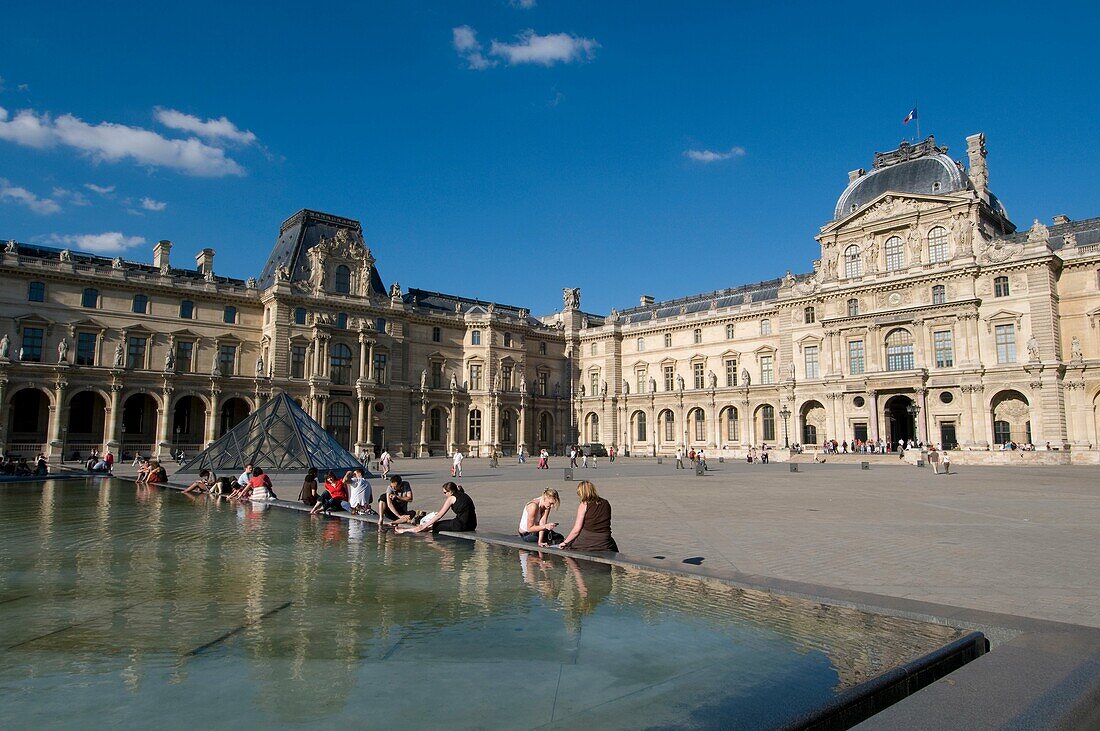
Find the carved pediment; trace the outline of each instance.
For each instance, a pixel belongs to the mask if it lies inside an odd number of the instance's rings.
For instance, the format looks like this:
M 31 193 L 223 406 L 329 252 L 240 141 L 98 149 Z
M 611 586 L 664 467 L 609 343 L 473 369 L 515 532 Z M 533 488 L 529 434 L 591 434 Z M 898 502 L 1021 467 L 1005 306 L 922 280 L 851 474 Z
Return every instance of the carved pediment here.
M 868 203 L 822 229 L 822 233 L 832 233 L 846 229 L 862 227 L 867 224 L 915 213 L 936 209 L 958 201 L 947 196 L 900 193 L 887 191 Z

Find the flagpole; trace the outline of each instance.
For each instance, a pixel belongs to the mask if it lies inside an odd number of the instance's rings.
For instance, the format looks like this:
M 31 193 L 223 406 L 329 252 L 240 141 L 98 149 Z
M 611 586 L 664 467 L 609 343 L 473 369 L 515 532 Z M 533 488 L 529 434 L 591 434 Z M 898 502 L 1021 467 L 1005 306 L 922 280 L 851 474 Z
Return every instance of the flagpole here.
M 922 139 L 920 129 L 919 106 L 915 103 L 913 108 L 916 113 L 915 120 L 917 124 L 917 137 L 916 141 L 920 141 Z

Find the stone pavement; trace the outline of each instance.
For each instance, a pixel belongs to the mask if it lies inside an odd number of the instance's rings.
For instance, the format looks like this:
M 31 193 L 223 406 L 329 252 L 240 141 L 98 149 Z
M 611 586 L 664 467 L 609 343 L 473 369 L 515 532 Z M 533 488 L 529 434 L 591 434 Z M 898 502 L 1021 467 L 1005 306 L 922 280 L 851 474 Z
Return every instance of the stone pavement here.
M 1100 627 L 1100 477 L 1094 467 L 960 467 L 957 474 L 936 477 L 930 469 L 878 462 L 865 472 L 855 463 L 800 464 L 796 474 L 785 464 L 714 463 L 706 477 L 674 468 L 674 461 L 619 459 L 613 465 L 603 458 L 596 469 L 578 469 L 575 477 L 591 479 L 613 506 L 613 532 L 624 553 L 688 561 L 710 567 L 983 610 Z M 485 459 L 466 459 L 461 483 L 476 501 L 480 530 L 514 534 L 522 505 L 548 485 L 562 492 L 561 527 L 567 533 L 576 510 L 575 484 L 563 480 L 563 458 L 553 459 L 551 471 L 537 471 L 533 460 L 520 467 L 511 457 L 492 470 Z M 396 459 L 394 468 L 413 484 L 416 506 L 431 511 L 442 501 L 440 485 L 449 478 L 449 459 Z M 280 496 L 294 498 L 300 486 L 275 482 Z

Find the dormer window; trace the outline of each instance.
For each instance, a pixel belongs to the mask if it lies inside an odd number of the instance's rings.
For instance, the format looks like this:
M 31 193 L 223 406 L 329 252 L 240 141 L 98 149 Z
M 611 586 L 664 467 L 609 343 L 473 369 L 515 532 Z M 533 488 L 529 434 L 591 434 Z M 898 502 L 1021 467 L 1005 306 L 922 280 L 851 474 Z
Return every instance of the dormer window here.
M 338 265 L 335 270 L 334 281 L 334 288 L 336 293 L 343 294 L 350 294 L 351 288 L 351 272 L 349 267 L 345 265 Z
M 932 193 L 939 192 L 941 188 L 941 183 L 938 181 L 932 183 Z
M 471 333 L 471 345 L 481 345 L 481 332 L 478 330 L 472 330 Z

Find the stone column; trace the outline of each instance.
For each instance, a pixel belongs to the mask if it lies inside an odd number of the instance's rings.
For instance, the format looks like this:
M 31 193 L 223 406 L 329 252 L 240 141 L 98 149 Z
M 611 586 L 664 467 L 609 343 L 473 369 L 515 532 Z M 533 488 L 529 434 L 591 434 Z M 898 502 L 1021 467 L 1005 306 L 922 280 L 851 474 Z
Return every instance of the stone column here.
M 320 356 L 321 350 L 319 334 L 315 333 L 312 342 L 312 353 L 310 373 L 308 375 L 311 377 L 321 375 L 320 364 Z
M 718 416 L 718 410 L 716 402 L 712 399 L 711 408 L 711 416 L 713 427 L 711 431 L 712 437 L 710 444 L 708 444 L 708 448 L 715 449 L 721 442 L 721 437 L 720 426 Z
M 122 384 L 112 383 L 109 388 L 110 392 L 110 399 L 107 412 L 107 428 L 105 436 L 107 440 L 106 447 L 120 458 L 121 436 L 121 398 Z
M 373 382 L 375 379 L 375 360 L 374 358 L 375 342 L 371 340 L 368 345 L 368 350 L 367 379 Z
M 171 452 L 171 444 L 170 423 L 169 418 L 171 411 L 171 399 L 173 391 L 172 387 L 168 387 L 163 390 L 162 404 L 159 410 L 158 415 L 157 440 L 159 448 L 158 455 L 162 460 L 169 456 Z
M 521 395 L 521 398 L 518 421 L 518 442 L 517 449 L 526 448 L 527 440 L 527 403 L 525 395 Z
M 418 456 L 423 457 L 427 457 L 428 417 L 428 403 L 426 398 L 422 398 L 421 402 L 420 417 L 420 433 L 418 449 Z
M 4 408 L 4 416 L 0 418 L 0 453 L 4 453 L 6 450 L 7 425 L 8 421 L 7 413 L 8 409 Z M 0 406 L 4 406 L 5 388 L 8 380 L 0 378 Z
M 368 351 L 368 342 L 365 334 L 359 334 L 359 343 L 360 347 L 359 354 L 359 368 L 358 379 L 366 379 L 368 374 L 368 359 L 367 355 Z
M 55 385 L 54 394 L 54 401 L 49 410 L 49 422 L 48 443 L 45 447 L 47 453 L 47 457 L 50 462 L 61 462 L 64 458 L 63 451 L 64 447 L 65 425 L 68 409 L 64 404 L 64 399 L 68 384 L 60 379 Z
M 374 444 L 373 441 L 373 423 L 375 400 L 374 396 L 367 399 L 366 434 L 366 445 L 369 452 L 373 453 Z
M 929 444 L 929 440 L 927 424 L 928 424 L 927 401 L 927 389 L 921 388 L 916 390 L 920 411 L 917 415 L 917 427 L 919 440 L 926 445 Z
M 876 390 L 868 390 L 868 395 L 870 399 L 870 415 L 869 419 L 870 435 L 870 439 L 877 443 L 880 437 L 879 430 L 878 395 Z
M 459 409 L 454 392 L 452 390 L 450 414 L 448 425 L 448 455 L 452 455 L 457 449 L 459 414 Z
M 327 396 L 321 395 L 317 396 L 318 402 L 318 422 L 324 429 L 327 415 Z
M 367 405 L 367 399 L 363 396 L 359 396 L 357 400 L 358 407 L 356 414 L 355 446 L 356 456 L 361 456 L 367 449 L 367 444 L 364 438 L 364 425 L 366 417 Z
M 219 393 L 215 391 L 211 393 L 211 407 L 207 413 L 207 418 L 205 438 L 205 443 L 208 447 L 216 438 L 216 427 L 217 421 Z

